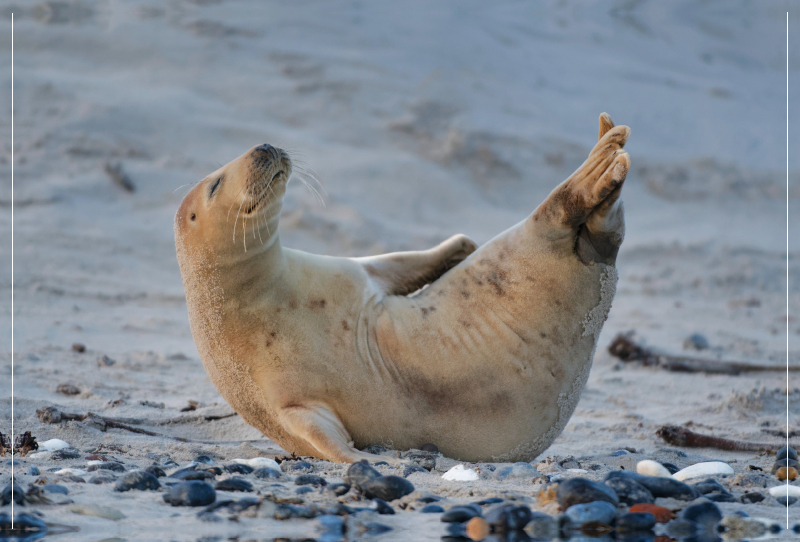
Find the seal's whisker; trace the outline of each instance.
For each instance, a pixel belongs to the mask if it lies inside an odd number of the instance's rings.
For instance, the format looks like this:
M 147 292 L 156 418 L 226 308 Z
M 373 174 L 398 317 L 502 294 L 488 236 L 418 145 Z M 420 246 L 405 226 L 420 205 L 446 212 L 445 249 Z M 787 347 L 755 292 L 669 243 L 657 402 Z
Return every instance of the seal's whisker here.
M 234 201 L 229 208 L 228 213 L 226 217 L 226 224 L 229 220 L 229 217 L 230 211 L 235 203 L 235 198 L 237 197 L 244 192 L 247 188 L 247 186 L 243 186 L 236 195 L 234 199 Z M 235 239 L 235 231 L 234 233 L 234 241 Z M 240 207 L 241 209 L 241 204 Z
M 173 192 L 173 194 L 175 193 L 182 188 L 191 185 L 193 186 L 199 183 L 201 181 L 193 181 L 195 182 L 186 183 L 176 188 Z
M 242 200 L 239 207 L 234 225 L 233 232 L 233 242 L 235 243 L 236 226 L 237 226 L 239 214 L 240 214 L 241 208 L 244 202 L 245 197 L 243 196 Z
M 323 198 L 313 185 L 306 180 L 303 175 L 307 175 L 304 171 L 302 175 L 299 171 L 296 176 L 304 185 L 315 197 L 315 199 L 319 202 L 321 206 L 325 207 L 325 203 Z

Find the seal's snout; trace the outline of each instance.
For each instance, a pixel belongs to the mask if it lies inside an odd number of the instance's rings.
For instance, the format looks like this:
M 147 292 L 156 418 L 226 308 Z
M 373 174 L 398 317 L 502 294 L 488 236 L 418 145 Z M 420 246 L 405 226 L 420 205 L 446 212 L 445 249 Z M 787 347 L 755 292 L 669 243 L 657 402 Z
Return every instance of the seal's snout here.
M 267 143 L 258 146 L 254 148 L 254 151 L 263 151 L 270 152 L 270 150 L 275 148 L 273 146 Z

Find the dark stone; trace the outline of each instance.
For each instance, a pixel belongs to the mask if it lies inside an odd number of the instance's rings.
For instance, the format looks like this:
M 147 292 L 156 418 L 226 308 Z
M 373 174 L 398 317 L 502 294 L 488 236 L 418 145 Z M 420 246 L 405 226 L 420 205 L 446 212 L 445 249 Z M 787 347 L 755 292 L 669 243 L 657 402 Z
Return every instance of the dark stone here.
M 127 473 L 116 482 L 115 491 L 122 492 L 133 490 L 155 490 L 160 489 L 161 485 L 156 477 L 150 473 L 143 470 L 135 470 Z
M 764 500 L 764 495 L 758 492 L 748 492 L 743 494 L 740 498 L 740 502 L 747 504 L 760 502 Z
M 313 490 L 315 489 L 309 486 L 300 486 L 295 489 L 295 493 L 299 495 L 300 495 L 308 493 L 315 491 Z
M 190 469 L 182 469 L 168 476 L 183 481 L 212 479 L 216 477 L 213 472 L 205 470 L 200 470 Z
M 447 523 L 463 523 L 473 518 L 482 515 L 473 508 L 468 506 L 458 505 L 447 510 L 441 517 L 440 521 Z
M 798 452 L 794 448 L 790 447 L 781 447 L 776 454 L 776 460 L 787 458 L 797 461 L 798 459 Z
M 115 482 L 118 478 L 109 471 L 98 471 L 98 474 L 90 478 L 88 482 L 92 484 L 101 484 Z
M 81 451 L 71 448 L 67 448 L 65 449 L 58 450 L 51 453 L 50 459 L 56 460 L 77 459 L 81 457 Z
M 610 526 L 617 513 L 616 506 L 606 501 L 595 501 L 593 502 L 580 503 L 571 506 L 565 510 L 564 515 L 568 517 L 576 525 L 583 525 L 589 523 L 597 523 Z
M 617 493 L 619 501 L 629 506 L 640 503 L 654 504 L 654 497 L 650 491 L 635 480 L 627 478 L 616 478 L 607 479 L 604 483 Z
M 374 463 L 374 466 L 388 466 L 389 464 L 388 462 L 384 461 L 379 461 Z
M 490 527 L 493 532 L 505 532 L 523 529 L 532 518 L 532 513 L 528 506 L 523 505 L 501 504 L 487 511 L 485 518 Z
M 4 513 L 0 513 L 0 540 L 16 540 L 20 542 L 31 542 L 41 539 L 47 531 L 47 526 L 43 520 L 32 514 L 24 513 L 20 513 L 13 518 L 14 530 L 11 529 L 12 520 L 10 515 Z M 6 538 L 6 533 L 10 533 L 10 538 Z
M 366 535 L 378 535 L 392 530 L 392 528 L 386 525 L 374 522 L 363 525 L 365 530 L 364 533 Z
M 776 474 L 779 469 L 783 467 L 793 467 L 798 470 L 800 470 L 800 463 L 796 460 L 787 457 L 787 458 L 780 459 L 775 461 L 771 469 L 771 474 Z
M 444 513 L 444 508 L 439 505 L 435 504 L 428 504 L 418 511 L 421 513 Z
M 64 486 L 56 484 L 46 484 L 40 487 L 42 489 L 49 492 L 67 495 L 69 493 L 68 489 Z
M 427 443 L 421 446 L 420 450 L 432 453 L 439 453 L 439 451 L 438 447 L 434 444 L 430 443 Z
M 299 506 L 284 504 L 280 504 L 276 509 L 273 516 L 277 520 L 283 520 L 295 518 L 300 518 L 311 519 L 323 515 L 323 511 L 316 506 Z
M 147 472 L 148 472 L 153 475 L 157 478 L 165 477 L 166 475 L 165 471 L 160 467 L 157 465 L 151 465 L 143 469 Z
M 126 469 L 124 465 L 120 463 L 111 461 L 106 461 L 108 462 L 104 462 L 90 465 L 87 467 L 87 471 L 90 472 L 101 470 L 107 470 L 117 472 L 126 472 Z
M 484 506 L 492 504 L 496 504 L 504 502 L 504 499 L 497 497 L 494 497 L 490 498 L 484 499 L 475 503 L 476 504 L 480 506 Z
M 225 491 L 253 491 L 253 487 L 251 483 L 243 478 L 239 477 L 233 477 L 228 479 L 222 480 L 216 483 L 215 488 L 216 490 Z
M 254 468 L 248 465 L 244 464 L 234 463 L 235 464 L 226 465 L 223 470 L 233 474 L 239 474 L 246 475 L 254 472 Z
M 359 487 L 364 483 L 370 480 L 379 478 L 382 475 L 365 460 L 352 464 L 343 478 L 344 482 L 352 486 Z
M 388 503 L 381 499 L 375 498 L 377 499 L 373 499 L 373 503 L 378 514 L 383 515 L 394 515 L 395 511 Z
M 80 389 L 76 386 L 72 384 L 66 383 L 61 383 L 56 387 L 56 392 L 63 395 L 72 396 L 77 395 L 81 393 Z
M 704 350 L 710 347 L 709 343 L 706 337 L 699 333 L 694 333 L 685 339 L 682 346 L 686 349 Z
M 170 487 L 170 491 L 163 495 L 164 501 L 174 506 L 205 506 L 213 503 L 216 499 L 216 491 L 208 482 L 197 480 L 191 480 L 177 483 Z
M 714 493 L 705 495 L 706 498 L 713 502 L 737 502 L 735 497 L 729 493 Z
M 304 485 L 309 485 L 317 487 L 322 487 L 327 485 L 325 479 L 317 475 L 309 474 L 305 474 L 297 477 L 294 482 L 297 486 Z
M 330 515 L 326 514 L 318 517 L 318 521 L 323 535 L 323 539 L 340 540 L 347 529 L 344 520 L 336 515 Z
M 334 484 L 329 484 L 325 487 L 326 491 L 329 491 L 333 493 L 337 496 L 341 496 L 345 494 L 350 490 L 351 486 L 347 484 L 341 483 L 341 484 L 338 483 Z
M 388 502 L 402 497 L 413 492 L 415 488 L 412 483 L 403 478 L 398 476 L 391 475 L 389 476 L 381 476 L 377 478 L 372 478 L 359 484 L 359 488 L 367 499 L 379 498 Z
M 671 463 L 667 462 L 662 462 L 661 464 L 671 473 L 669 474 L 674 474 L 678 472 L 680 469 L 675 465 Z
M 710 478 L 691 485 L 701 494 L 706 495 L 712 493 L 729 493 L 725 487 L 720 484 L 717 480 Z
M 780 497 L 776 497 L 776 501 L 781 504 L 787 507 L 792 505 L 797 501 L 797 497 L 791 496 L 778 496 Z
M 709 534 L 714 532 L 714 528 L 718 522 L 722 519 L 722 515 L 718 507 L 712 502 L 703 502 L 703 503 L 692 505 L 685 508 L 680 515 L 680 519 L 700 525 L 704 528 L 704 532 Z
M 27 473 L 28 475 L 32 476 L 36 476 L 40 475 L 40 471 L 37 467 L 32 465 L 28 468 Z
M 193 459 L 193 462 L 203 464 L 213 464 L 215 461 L 211 457 L 203 455 L 200 455 Z
M 434 495 L 427 495 L 417 499 L 417 502 L 428 503 L 439 502 L 440 498 Z
M 282 477 L 283 473 L 275 469 L 270 468 L 266 467 L 261 467 L 263 468 L 256 469 L 253 473 L 255 477 L 262 479 L 278 479 Z
M 607 481 L 613 478 L 625 478 L 632 479 L 648 489 L 654 497 L 670 497 L 682 500 L 693 500 L 699 496 L 698 492 L 690 486 L 675 479 L 663 477 L 644 476 L 630 471 L 620 470 L 622 471 L 613 471 L 607 475 L 605 480 Z
M 631 452 L 626 451 L 628 450 L 621 449 L 611 453 L 610 456 L 613 457 L 617 457 L 627 455 Z
M 25 500 L 24 492 L 21 487 L 15 484 L 13 486 L 10 484 L 5 487 L 0 495 L 0 506 L 11 504 L 12 500 L 16 504 L 24 506 Z
M 404 468 L 403 477 L 407 477 L 411 474 L 418 472 L 426 473 L 429 472 L 425 469 L 419 466 L 415 465 L 410 465 Z
M 603 501 L 608 502 L 615 506 L 619 503 L 619 499 L 615 491 L 605 484 L 581 478 L 572 478 L 560 482 L 556 490 L 556 497 L 561 507 L 565 510 L 576 504 L 598 501 Z
M 86 347 L 84 344 L 80 343 L 73 343 L 72 345 L 72 349 L 74 352 L 81 353 L 85 353 L 86 351 Z
M 306 461 L 300 461 L 291 463 L 288 467 L 288 470 L 293 472 L 302 471 L 313 471 L 313 465 Z
M 656 519 L 654 514 L 638 512 L 636 513 L 628 513 L 620 515 L 616 520 L 615 526 L 617 531 L 647 531 L 653 529 L 656 523 Z

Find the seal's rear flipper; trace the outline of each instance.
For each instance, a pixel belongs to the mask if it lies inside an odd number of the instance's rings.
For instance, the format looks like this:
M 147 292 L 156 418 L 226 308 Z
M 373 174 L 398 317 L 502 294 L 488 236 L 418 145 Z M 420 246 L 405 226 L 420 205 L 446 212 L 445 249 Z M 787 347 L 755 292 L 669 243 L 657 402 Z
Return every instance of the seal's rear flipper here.
M 615 126 L 607 114 L 600 115 L 599 140 L 582 166 L 552 192 L 529 218 L 545 238 L 561 249 L 573 251 L 583 263 L 599 262 L 613 264 L 624 234 L 624 225 L 622 205 L 618 200 L 622 186 L 630 166 L 629 155 L 622 149 L 631 130 L 625 126 Z
M 355 260 L 362 264 L 369 275 L 387 295 L 407 295 L 435 281 L 447 271 L 468 257 L 478 247 L 473 241 L 464 235 L 458 234 L 450 238 L 433 248 L 423 251 L 390 253 L 372 257 L 356 258 Z
M 402 463 L 392 458 L 359 451 L 352 446 L 350 436 L 340 419 L 332 410 L 325 406 L 316 404 L 312 406 L 294 405 L 283 407 L 278 414 L 282 427 L 289 432 L 294 440 L 303 442 L 305 448 L 312 448 L 317 451 L 311 455 L 339 463 L 353 463 L 365 459 L 371 462 L 384 461 L 391 463 Z

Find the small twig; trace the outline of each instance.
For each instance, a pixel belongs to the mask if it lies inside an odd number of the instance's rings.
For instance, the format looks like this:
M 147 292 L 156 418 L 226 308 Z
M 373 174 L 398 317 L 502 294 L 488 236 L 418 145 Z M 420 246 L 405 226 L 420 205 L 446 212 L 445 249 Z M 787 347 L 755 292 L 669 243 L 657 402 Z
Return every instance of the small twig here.
M 656 431 L 656 435 L 663 439 L 667 443 L 675 446 L 686 447 L 714 448 L 723 450 L 736 451 L 751 451 L 755 452 L 774 451 L 785 445 L 785 443 L 767 444 L 769 443 L 757 443 L 734 440 L 717 437 L 696 433 L 682 427 L 674 426 L 664 426 Z M 790 445 L 795 448 L 800 447 L 797 443 Z
M 618 334 L 608 347 L 609 353 L 625 362 L 638 361 L 647 366 L 659 366 L 672 372 L 700 372 L 714 374 L 720 374 L 737 375 L 743 372 L 766 371 L 785 371 L 787 366 L 763 365 L 747 362 L 714 360 L 699 358 L 661 354 L 656 353 L 633 342 L 628 335 Z M 788 369 L 793 371 L 800 370 L 800 366 L 789 366 Z
M 106 162 L 104 165 L 104 171 L 118 187 L 130 193 L 135 192 L 135 186 L 131 180 L 123 170 L 120 162 L 116 163 Z

